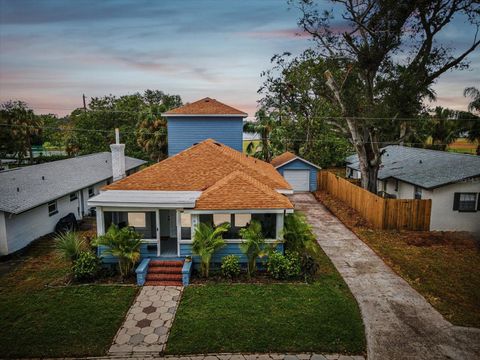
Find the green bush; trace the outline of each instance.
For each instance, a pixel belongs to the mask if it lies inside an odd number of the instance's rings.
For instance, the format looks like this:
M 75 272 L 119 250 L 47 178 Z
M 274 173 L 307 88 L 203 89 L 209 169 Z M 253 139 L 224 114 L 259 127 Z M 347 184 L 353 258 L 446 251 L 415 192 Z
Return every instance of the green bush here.
M 237 277 L 240 273 L 240 262 L 238 257 L 234 255 L 228 255 L 222 258 L 222 263 L 221 267 L 222 273 L 225 277 L 232 278 L 233 278 Z
M 72 268 L 74 276 L 77 280 L 90 280 L 94 278 L 98 274 L 100 267 L 100 262 L 96 255 L 89 251 L 82 251 L 79 255 L 77 259 L 75 260 Z
M 278 252 L 274 252 L 268 257 L 267 267 L 267 271 L 273 278 L 278 279 L 284 279 L 298 277 L 301 273 L 301 267 L 300 258 L 298 253 L 292 252 L 288 252 L 284 255 Z
M 54 239 L 56 251 L 62 256 L 73 263 L 79 256 L 82 251 L 86 250 L 87 246 L 86 242 L 78 233 L 74 232 L 59 233 Z

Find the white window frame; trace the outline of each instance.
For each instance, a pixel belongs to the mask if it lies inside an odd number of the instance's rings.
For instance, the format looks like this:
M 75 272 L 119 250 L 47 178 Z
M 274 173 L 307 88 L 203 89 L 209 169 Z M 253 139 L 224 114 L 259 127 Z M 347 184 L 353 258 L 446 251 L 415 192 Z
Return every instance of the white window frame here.
M 47 208 L 49 216 L 52 216 L 58 213 L 58 207 L 57 200 L 54 200 L 47 203 Z M 54 205 L 54 210 L 50 210 L 50 206 L 53 205 Z

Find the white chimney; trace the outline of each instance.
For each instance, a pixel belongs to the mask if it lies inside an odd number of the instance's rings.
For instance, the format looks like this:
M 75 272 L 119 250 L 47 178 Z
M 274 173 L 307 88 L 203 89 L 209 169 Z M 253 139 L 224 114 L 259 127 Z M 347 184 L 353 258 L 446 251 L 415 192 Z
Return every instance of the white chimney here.
M 126 176 L 125 163 L 125 144 L 120 144 L 119 128 L 115 128 L 115 133 L 116 143 L 110 145 L 112 156 L 112 165 L 113 181 L 116 181 L 125 177 Z

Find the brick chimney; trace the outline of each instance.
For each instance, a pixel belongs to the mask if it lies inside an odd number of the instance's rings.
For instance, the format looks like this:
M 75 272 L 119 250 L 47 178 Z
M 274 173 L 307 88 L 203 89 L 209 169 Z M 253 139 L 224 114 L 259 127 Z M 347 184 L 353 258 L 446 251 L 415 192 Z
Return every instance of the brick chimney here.
M 116 140 L 115 144 L 110 145 L 112 157 L 112 165 L 113 181 L 120 180 L 126 176 L 125 163 L 125 144 L 120 144 L 119 128 L 115 128 L 115 136 Z

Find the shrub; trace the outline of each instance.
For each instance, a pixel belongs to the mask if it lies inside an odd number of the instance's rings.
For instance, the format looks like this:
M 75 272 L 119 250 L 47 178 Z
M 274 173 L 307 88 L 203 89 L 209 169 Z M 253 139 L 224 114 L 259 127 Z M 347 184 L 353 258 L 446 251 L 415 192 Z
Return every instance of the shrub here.
M 79 255 L 75 261 L 72 268 L 74 276 L 77 280 L 89 280 L 93 279 L 97 275 L 100 268 L 100 262 L 96 255 L 89 251 L 82 251 Z
M 228 255 L 224 257 L 223 256 L 221 268 L 222 272 L 222 273 L 225 277 L 232 278 L 237 277 L 240 273 L 240 262 L 238 257 L 234 255 Z
M 119 271 L 122 277 L 125 278 L 131 273 L 135 264 L 140 258 L 141 234 L 137 233 L 132 227 L 127 227 L 119 229 L 116 225 L 112 224 L 104 235 L 97 237 L 94 242 L 95 246 L 102 245 L 108 247 L 103 253 L 109 254 L 118 258 Z
M 307 254 L 303 254 L 302 258 L 301 259 L 301 266 L 302 274 L 304 277 L 306 281 L 314 277 L 316 274 L 318 270 L 319 266 L 318 264 L 313 257 Z
M 60 254 L 65 258 L 73 263 L 79 256 L 81 252 L 87 248 L 87 245 L 85 241 L 78 233 L 74 232 L 68 232 L 64 233 L 60 233 L 54 238 L 56 251 Z
M 252 220 L 248 227 L 240 229 L 240 234 L 243 240 L 240 246 L 240 250 L 247 256 L 248 262 L 247 270 L 250 277 L 256 270 L 256 264 L 257 258 L 262 257 L 267 254 L 267 249 L 265 247 L 265 241 L 264 237 L 262 233 L 262 227 L 260 221 Z
M 223 239 L 223 233 L 227 232 L 230 227 L 230 224 L 224 223 L 216 227 L 212 227 L 211 225 L 204 223 L 199 223 L 195 229 L 194 237 L 192 247 L 193 253 L 200 256 L 201 262 L 201 270 L 202 276 L 207 277 L 209 276 L 210 262 L 212 255 L 221 247 L 225 246 L 225 242 Z
M 278 252 L 273 252 L 275 253 L 270 254 L 267 264 L 267 270 L 273 278 L 278 279 L 285 279 L 289 278 L 298 277 L 301 273 L 301 269 L 300 258 L 298 253 L 292 252 L 288 252 L 284 255 Z
M 312 231 L 311 227 L 306 220 L 305 215 L 299 212 L 295 212 L 285 217 L 284 235 L 285 245 L 287 250 L 294 251 L 300 254 L 307 252 L 318 253 L 318 248 L 315 236 Z

